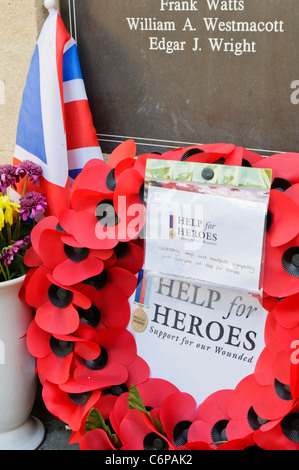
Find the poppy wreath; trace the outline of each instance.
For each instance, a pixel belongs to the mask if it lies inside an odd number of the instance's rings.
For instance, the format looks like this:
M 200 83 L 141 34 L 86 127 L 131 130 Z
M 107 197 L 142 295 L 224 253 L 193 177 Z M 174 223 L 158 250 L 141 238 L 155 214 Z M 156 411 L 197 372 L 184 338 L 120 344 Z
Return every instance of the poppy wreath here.
M 72 431 L 70 443 L 80 443 L 80 450 L 242 450 L 251 448 L 269 450 L 299 450 L 299 154 L 289 153 L 272 155 L 266 159 L 251 151 L 229 144 L 210 144 L 172 150 L 163 154 L 151 153 L 136 157 L 136 143 L 129 139 L 113 151 L 108 162 L 93 159 L 87 163 L 72 185 L 67 204 L 59 209 L 56 214 L 45 218 L 35 226 L 31 234 L 31 246 L 24 259 L 29 269 L 20 295 L 36 312 L 27 334 L 28 349 L 37 360 L 37 371 L 42 387 L 42 396 L 46 407 L 54 416 L 68 425 Z M 129 300 L 137 286 L 137 275 L 143 266 L 144 252 L 141 234 L 145 218 L 145 207 L 143 197 L 145 164 L 149 158 L 255 167 L 272 169 L 272 183 L 267 221 L 263 306 L 268 312 L 265 330 L 265 345 L 252 374 L 246 377 L 233 390 L 218 390 L 197 406 L 195 398 L 166 380 L 151 377 L 149 366 L 138 354 L 134 338 L 127 329 L 130 318 Z

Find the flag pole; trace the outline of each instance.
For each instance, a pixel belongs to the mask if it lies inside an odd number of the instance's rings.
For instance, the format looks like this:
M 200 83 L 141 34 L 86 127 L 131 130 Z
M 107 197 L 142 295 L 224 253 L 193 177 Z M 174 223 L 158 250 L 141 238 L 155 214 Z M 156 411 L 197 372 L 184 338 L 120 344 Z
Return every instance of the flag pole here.
M 56 0 L 44 0 L 44 7 L 49 10 L 49 14 L 51 11 L 51 10 L 56 8 Z

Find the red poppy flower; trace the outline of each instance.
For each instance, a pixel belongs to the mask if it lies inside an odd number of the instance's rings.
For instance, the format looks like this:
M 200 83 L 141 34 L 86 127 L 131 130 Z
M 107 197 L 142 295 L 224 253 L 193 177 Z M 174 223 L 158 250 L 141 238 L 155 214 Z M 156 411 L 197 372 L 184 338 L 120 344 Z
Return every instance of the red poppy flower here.
M 286 244 L 274 247 L 270 243 L 269 238 L 266 242 L 265 257 L 264 272 L 263 287 L 265 292 L 270 296 L 282 298 L 299 292 L 299 236 L 296 236 L 293 240 Z
M 92 196 L 87 197 L 86 193 L 83 191 L 82 202 L 85 206 L 80 211 L 70 210 L 66 210 L 62 212 L 60 218 L 62 227 L 72 233 L 78 243 L 87 248 L 92 249 L 110 249 L 115 247 L 119 241 L 116 234 L 116 227 L 120 224 L 114 208 L 112 196 L 100 195 L 96 193 Z M 125 231 L 125 227 L 122 223 L 121 228 Z
M 275 308 L 276 305 L 279 301 L 280 300 L 276 297 L 274 297 L 267 295 L 264 291 L 263 293 L 263 297 L 261 300 L 262 307 L 268 312 Z
M 109 196 L 114 193 L 106 184 L 108 175 L 110 170 L 107 165 L 103 160 L 96 159 L 92 159 L 85 164 L 82 170 L 73 183 L 70 193 L 70 208 L 79 211 L 89 206 L 84 200 L 95 195 Z
M 179 392 L 178 388 L 170 382 L 163 379 L 153 378 L 149 378 L 147 381 L 142 383 L 137 387 L 142 399 L 143 403 L 152 410 L 159 409 L 164 400 L 171 394 Z
M 240 381 L 240 382 L 232 393 L 228 403 L 228 415 L 230 416 L 230 420 L 227 425 L 226 432 L 228 440 L 238 439 L 242 439 L 255 431 L 265 424 L 266 420 L 261 418 L 257 413 L 253 406 L 253 397 L 262 387 L 257 381 L 253 373 L 251 374 Z
M 113 254 L 113 250 L 95 250 L 86 248 L 77 243 L 71 235 L 52 229 L 47 229 L 40 233 L 38 244 L 38 249 L 39 255 L 44 265 L 53 271 L 52 275 L 57 282 L 68 286 L 79 283 L 88 278 L 100 274 L 104 268 L 104 261 L 110 258 Z
M 119 397 L 124 394 L 125 396 L 125 400 L 127 401 L 128 392 L 131 385 L 133 384 L 136 386 L 143 382 L 147 381 L 149 374 L 149 368 L 146 362 L 140 357 L 136 356 L 135 360 L 127 366 L 127 370 L 128 374 L 127 380 L 123 383 L 115 384 L 108 388 L 102 389 L 102 394 L 98 401 L 94 404 L 94 408 L 98 409 L 101 414 L 105 420 L 110 418 L 111 413 L 113 413 L 116 401 L 118 401 Z M 128 407 L 127 411 L 130 409 Z
M 173 384 L 163 379 L 149 378 L 149 379 L 140 384 L 136 384 L 139 393 L 143 403 L 150 412 L 153 419 L 159 416 L 159 410 L 161 405 L 167 396 L 180 391 Z M 110 418 L 113 429 L 114 429 L 118 435 L 120 424 L 129 411 L 128 398 L 129 392 L 120 395 L 111 413 Z
M 98 331 L 107 328 L 115 327 L 126 328 L 130 319 L 130 305 L 127 296 L 119 289 L 112 284 L 108 284 L 103 291 L 99 291 L 91 298 L 92 304 L 89 308 L 85 309 L 81 308 L 77 308 L 79 316 L 79 321 L 93 327 Z
M 168 396 L 162 403 L 160 407 L 160 412 L 159 414 L 161 423 L 171 444 L 175 447 L 179 447 L 185 445 L 188 441 L 188 431 L 194 419 L 195 411 L 197 407 L 195 399 L 187 393 L 178 392 Z
M 92 194 L 92 191 L 100 193 L 109 194 L 113 193 L 114 190 L 119 177 L 124 170 L 133 167 L 135 159 L 136 145 L 133 140 L 127 141 L 117 147 L 110 156 L 107 164 L 101 160 L 95 159 L 86 163 L 82 171 L 75 180 L 72 186 L 70 196 L 70 203 L 72 208 L 79 211 L 82 207 L 82 203 L 81 198 L 84 190 L 88 194 Z
M 276 321 L 285 329 L 291 329 L 296 328 L 299 324 L 299 294 L 295 294 L 287 297 L 281 300 L 275 307 L 273 311 L 275 316 Z
M 86 309 L 80 308 L 78 310 L 80 321 L 88 324 L 98 330 L 109 327 L 113 327 L 126 328 L 129 321 L 131 312 L 129 299 L 135 290 L 137 285 L 137 279 L 135 275 L 128 270 L 114 266 L 112 268 L 104 269 L 100 275 L 86 279 L 83 283 L 86 287 L 92 289 L 93 293 L 90 297 L 93 304 Z
M 144 382 L 148 379 L 150 373 L 148 364 L 140 357 L 136 356 L 135 360 L 127 366 L 128 376 L 127 380 L 123 383 L 118 384 L 102 390 L 102 398 L 112 396 L 116 398 L 129 391 L 131 384 L 137 386 Z M 99 403 L 98 409 L 102 412 L 101 404 Z
M 257 162 L 254 166 L 258 168 L 264 168 L 272 170 L 272 184 L 271 188 L 281 190 L 279 191 L 284 191 L 294 184 L 299 183 L 299 170 L 298 168 L 299 154 L 295 153 L 285 153 L 281 154 L 275 154 L 268 157 L 264 158 Z
M 84 189 L 82 193 L 82 210 L 72 210 L 64 211 L 61 215 L 61 223 L 64 228 L 69 230 L 80 244 L 88 248 L 101 249 L 105 249 L 114 248 L 120 241 L 125 242 L 134 238 L 139 234 L 144 218 L 144 206 L 140 203 L 130 207 L 128 203 L 132 204 L 132 200 L 125 194 L 115 192 L 116 196 L 97 193 L 87 195 Z
M 30 267 L 28 268 L 38 267 L 42 265 L 42 261 L 40 257 L 36 252 L 33 246 L 30 246 L 27 250 L 24 256 L 24 262 L 25 266 Z
M 299 366 L 297 354 L 296 355 L 296 360 L 292 360 L 292 357 L 291 360 L 290 381 L 290 389 L 292 393 L 293 396 L 299 398 Z M 297 346 L 298 349 L 298 343 L 296 346 Z
M 162 154 L 161 158 L 168 160 L 176 160 L 193 162 L 208 163 L 217 163 L 218 160 L 221 159 L 225 160 L 236 148 L 233 144 L 219 143 L 213 144 L 206 144 L 186 147 L 168 151 Z
M 257 431 L 254 435 L 254 440 L 258 446 L 266 450 L 299 450 L 299 403 L 297 402 L 287 415 L 277 422 L 270 423 L 269 430 L 266 426 L 261 430 Z
M 26 266 L 31 267 L 38 267 L 42 265 L 42 261 L 40 257 L 39 248 L 39 241 L 41 233 L 45 230 L 50 229 L 55 230 L 57 226 L 58 222 L 57 217 L 53 216 L 48 216 L 41 220 L 33 228 L 30 235 L 31 241 L 32 246 L 26 251 L 24 258 L 24 262 Z
M 114 192 L 118 183 L 120 178 L 123 179 L 123 174 L 134 165 L 134 159 L 133 154 L 136 150 L 136 144 L 132 141 L 128 141 L 123 143 L 111 154 L 108 165 L 104 161 L 92 160 L 85 165 L 82 171 L 76 179 L 71 191 L 70 198 L 70 210 L 62 212 L 62 226 L 67 227 L 69 232 L 73 234 L 79 243 L 90 248 L 113 248 L 120 241 L 127 241 L 133 238 L 133 236 L 128 235 L 128 227 L 136 216 L 127 212 L 127 208 L 132 202 L 122 204 L 123 200 L 120 201 L 118 196 L 113 198 Z
M 276 331 L 276 333 L 278 337 L 281 344 L 289 356 L 291 356 L 294 346 L 294 342 L 298 341 L 299 335 L 299 326 L 289 329 L 284 328 L 279 324 L 277 324 Z
M 92 408 L 98 410 L 105 421 L 110 427 L 109 415 L 111 410 L 112 410 L 117 399 L 117 396 L 112 395 L 108 395 L 104 396 L 101 389 L 101 395 L 97 401 L 97 402 L 93 404 Z M 86 432 L 86 421 L 91 410 L 88 410 L 82 421 L 80 429 L 72 432 L 69 443 L 73 444 L 77 443 L 81 443 L 82 440 Z
M 126 233 L 121 234 L 120 230 L 120 226 L 118 234 L 120 240 L 131 240 L 137 237 L 140 233 L 144 225 L 146 212 L 144 202 L 144 179 L 137 170 L 133 168 L 123 171 L 118 180 L 114 191 L 113 204 L 120 221 L 126 221 Z
M 279 374 L 279 378 L 285 382 L 285 383 L 289 383 L 289 365 L 286 360 L 286 352 L 279 347 L 276 351 L 266 347 L 262 352 L 259 357 L 256 364 L 254 374 L 257 381 L 260 385 L 265 386 L 274 383 L 275 373 Z M 278 364 L 283 363 L 281 368 L 276 367 L 276 360 Z M 283 368 L 287 365 L 286 369 Z
M 173 450 L 173 447 L 166 437 L 157 431 L 155 427 L 146 415 L 142 412 L 136 409 L 133 409 L 128 412 L 120 424 L 119 433 L 119 438 L 122 443 L 125 450 L 141 450 L 160 451 Z
M 207 443 L 203 442 L 198 441 L 200 442 L 187 442 L 184 446 L 180 446 L 177 450 L 202 450 L 207 451 L 216 450 Z
M 83 386 L 79 387 L 78 385 L 74 388 L 71 382 L 69 389 L 67 384 L 64 384 L 64 391 L 60 386 L 45 380 L 43 385 L 42 394 L 43 400 L 47 408 L 52 414 L 65 423 L 74 431 L 80 429 L 83 421 L 90 410 L 99 398 L 102 393 L 98 390 L 89 391 L 89 389 Z
M 126 382 L 122 384 L 114 385 L 108 388 L 101 390 L 101 395 L 98 401 L 92 407 L 98 410 L 104 419 L 111 427 L 110 415 L 114 408 L 116 402 L 121 395 L 127 393 L 132 384 L 137 385 L 148 379 L 149 373 L 149 368 L 146 362 L 141 358 L 138 355 L 133 362 L 127 366 L 128 373 L 128 377 Z M 70 442 L 72 443 L 81 442 L 85 429 L 85 422 L 83 422 L 80 430 L 72 434 Z
M 275 189 L 270 191 L 269 207 L 268 211 L 267 228 L 267 236 L 270 240 L 270 244 L 275 247 L 287 243 L 297 236 L 299 231 L 299 206 L 294 200 L 287 195 L 287 192 L 282 192 Z
M 254 439 L 254 433 L 252 433 L 247 436 L 242 438 L 240 438 L 234 439 L 222 444 L 218 448 L 219 451 L 238 450 L 244 450 L 248 451 L 252 450 L 254 451 L 259 450 L 263 450 L 262 448 L 257 445 Z
M 294 184 L 287 189 L 285 190 L 285 194 L 295 202 L 299 205 L 299 184 L 297 183 L 298 184 Z
M 116 167 L 119 163 L 125 160 L 129 159 L 133 160 L 136 154 L 136 144 L 134 140 L 133 139 L 129 139 L 117 146 L 113 151 L 109 157 L 108 162 L 108 167 L 112 169 Z
M 87 309 L 91 307 L 91 301 L 89 297 L 83 293 L 87 286 L 77 284 L 76 288 L 71 287 L 67 287 L 55 282 L 51 275 L 51 271 L 43 265 L 38 268 L 36 268 L 26 284 L 26 300 L 29 305 L 37 309 L 35 319 L 38 326 L 49 333 L 61 335 L 73 333 L 79 327 L 79 316 L 76 307 Z
M 285 350 L 288 355 L 291 356 L 294 348 L 294 344 L 298 340 L 299 336 L 299 323 L 297 303 L 299 298 L 299 294 L 295 294 L 282 299 L 279 303 L 274 310 L 275 318 L 277 322 L 275 329 L 275 333 L 280 344 Z
M 100 352 L 100 347 L 94 342 L 84 338 L 82 327 L 77 330 L 74 335 L 53 335 L 39 328 L 39 327 L 34 319 L 30 325 L 27 334 L 27 344 L 29 352 L 37 359 L 37 369 L 44 379 L 56 384 L 62 384 L 68 381 L 71 371 L 71 367 L 74 356 L 77 355 L 87 360 L 93 360 L 99 356 Z
M 262 159 L 261 155 L 257 153 L 242 147 L 235 147 L 227 156 L 225 160 L 225 164 L 227 165 L 252 167 L 254 165 Z
M 261 387 L 259 391 L 255 394 L 252 401 L 255 412 L 265 420 L 274 420 L 279 419 L 285 415 L 292 407 L 294 400 L 291 393 L 290 386 L 283 383 L 275 379 L 273 384 L 266 386 Z M 299 398 L 297 396 L 296 400 Z
M 275 317 L 274 310 L 270 310 L 268 313 L 266 320 L 264 334 L 264 338 L 266 347 L 273 352 L 275 352 L 281 350 L 281 345 L 278 344 L 276 333 L 277 322 Z
M 230 419 L 227 410 L 228 403 L 233 392 L 232 390 L 221 390 L 210 395 L 198 408 L 195 414 L 194 421 L 189 429 L 188 438 L 189 442 L 196 441 L 202 441 L 211 444 L 211 442 L 216 449 L 220 442 L 227 441 L 226 429 Z
M 120 242 L 115 246 L 114 250 L 114 254 L 111 258 L 111 262 L 115 267 L 119 267 L 127 270 L 135 274 L 139 273 L 143 266 L 144 262 L 144 247 L 139 245 L 134 241 L 129 241 L 127 242 Z
M 134 292 L 137 286 L 137 279 L 135 275 L 131 272 L 125 269 L 116 266 L 112 266 L 111 268 L 104 269 L 98 276 L 94 276 L 89 278 L 84 281 L 84 284 L 92 287 L 99 293 L 104 295 L 106 291 L 110 291 L 112 286 L 115 290 L 114 293 L 115 297 L 119 291 L 129 299 Z
M 25 303 L 27 303 L 26 294 L 26 288 L 29 283 L 31 278 L 37 269 L 38 268 L 32 267 L 27 273 L 24 279 L 23 285 L 22 286 L 20 290 L 18 295 L 21 301 Z
M 275 311 L 280 308 L 280 302 L 271 314 L 275 318 L 271 322 L 271 329 L 268 327 L 268 338 L 266 343 L 266 347 L 262 352 L 256 364 L 254 375 L 256 379 L 263 387 L 254 395 L 252 403 L 257 414 L 268 420 L 278 419 L 286 413 L 292 405 L 294 400 L 297 400 L 296 393 L 292 390 L 291 385 L 290 371 L 291 371 L 290 351 L 289 344 L 286 349 L 283 345 L 282 336 L 276 318 Z M 296 334 L 293 333 L 293 337 L 297 337 Z M 282 330 L 291 332 L 291 330 Z
M 89 161 L 88 168 L 84 167 L 83 173 L 79 175 L 83 182 L 81 187 L 76 178 L 74 187 L 73 185 L 70 201 L 71 207 L 60 212 L 60 224 L 64 231 L 73 235 L 77 242 L 83 246 L 90 249 L 110 249 L 117 245 L 118 241 L 115 236 L 115 227 L 118 223 L 117 217 L 113 205 L 113 192 L 106 187 L 106 179 L 109 171 L 104 161 L 97 161 L 100 166 L 96 172 Z M 103 236 L 100 240 L 96 231 L 99 223 L 103 229 Z M 93 187 L 98 184 L 99 190 Z M 100 223 L 106 215 L 105 221 Z M 94 177 L 96 177 L 96 181 L 92 182 Z M 103 176 L 97 177 L 98 173 Z M 111 233 L 109 231 L 111 226 Z
M 97 387 L 101 389 L 108 388 L 114 385 L 126 382 L 128 375 L 128 371 L 127 366 L 131 364 L 136 358 L 136 344 L 134 339 L 130 332 L 125 329 L 117 328 L 108 328 L 98 332 L 98 343 L 101 349 L 101 353 L 97 358 L 91 361 L 82 360 L 77 357 L 74 365 L 73 376 L 76 382 L 93 387 Z
M 147 364 L 143 359 L 136 355 L 136 359 L 132 363 L 127 366 L 128 376 L 126 382 L 110 386 L 109 388 L 102 389 L 102 394 L 98 401 L 94 404 L 94 408 L 99 410 L 99 411 L 105 420 L 110 419 L 110 415 L 114 408 L 116 402 L 121 395 L 125 394 L 127 400 L 127 398 L 129 389 L 132 384 L 137 385 L 147 380 L 149 375 L 149 368 Z
M 80 442 L 79 450 L 82 451 L 98 451 L 96 450 L 105 451 L 112 450 L 116 451 L 117 450 L 112 443 L 107 434 L 104 430 L 100 429 L 95 429 L 90 431 L 83 436 Z
M 287 414 L 297 401 L 299 396 L 299 392 L 297 380 L 298 378 L 298 369 L 291 363 L 290 352 L 280 347 L 280 337 L 277 335 L 277 344 L 275 349 L 274 344 L 274 340 L 271 344 L 272 350 L 265 348 L 260 357 L 256 365 L 255 374 L 256 379 L 263 386 L 252 395 L 252 405 L 256 413 L 263 418 L 269 420 L 275 420 L 280 419 Z

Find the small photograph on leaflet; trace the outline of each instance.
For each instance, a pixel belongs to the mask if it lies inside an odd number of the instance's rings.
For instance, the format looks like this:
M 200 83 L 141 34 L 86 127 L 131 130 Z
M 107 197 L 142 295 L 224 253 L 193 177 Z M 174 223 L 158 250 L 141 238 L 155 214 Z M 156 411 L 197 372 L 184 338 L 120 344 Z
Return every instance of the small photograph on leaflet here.
M 153 276 L 192 281 L 194 283 L 212 285 L 262 295 L 263 259 L 266 224 L 271 183 L 271 170 L 265 169 L 187 162 L 148 159 L 145 175 L 145 200 L 147 207 L 145 238 L 145 260 L 144 269 L 146 276 Z

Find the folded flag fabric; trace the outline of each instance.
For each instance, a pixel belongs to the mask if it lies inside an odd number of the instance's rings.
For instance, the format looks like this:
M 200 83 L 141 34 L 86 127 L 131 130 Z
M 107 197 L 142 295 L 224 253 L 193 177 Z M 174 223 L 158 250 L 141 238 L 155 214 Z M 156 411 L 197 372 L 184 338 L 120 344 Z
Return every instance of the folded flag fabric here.
M 48 203 L 48 215 L 54 212 L 57 204 L 63 197 L 75 178 L 80 172 L 87 161 L 96 158 L 103 159 L 93 122 L 80 66 L 76 42 L 67 32 L 60 15 L 56 9 L 51 9 L 43 27 L 34 52 L 29 70 L 26 84 L 24 89 L 18 124 L 14 157 L 14 165 L 26 160 L 32 161 L 42 167 L 43 173 L 39 190 L 46 196 Z M 18 194 L 22 193 L 22 187 L 18 187 Z

